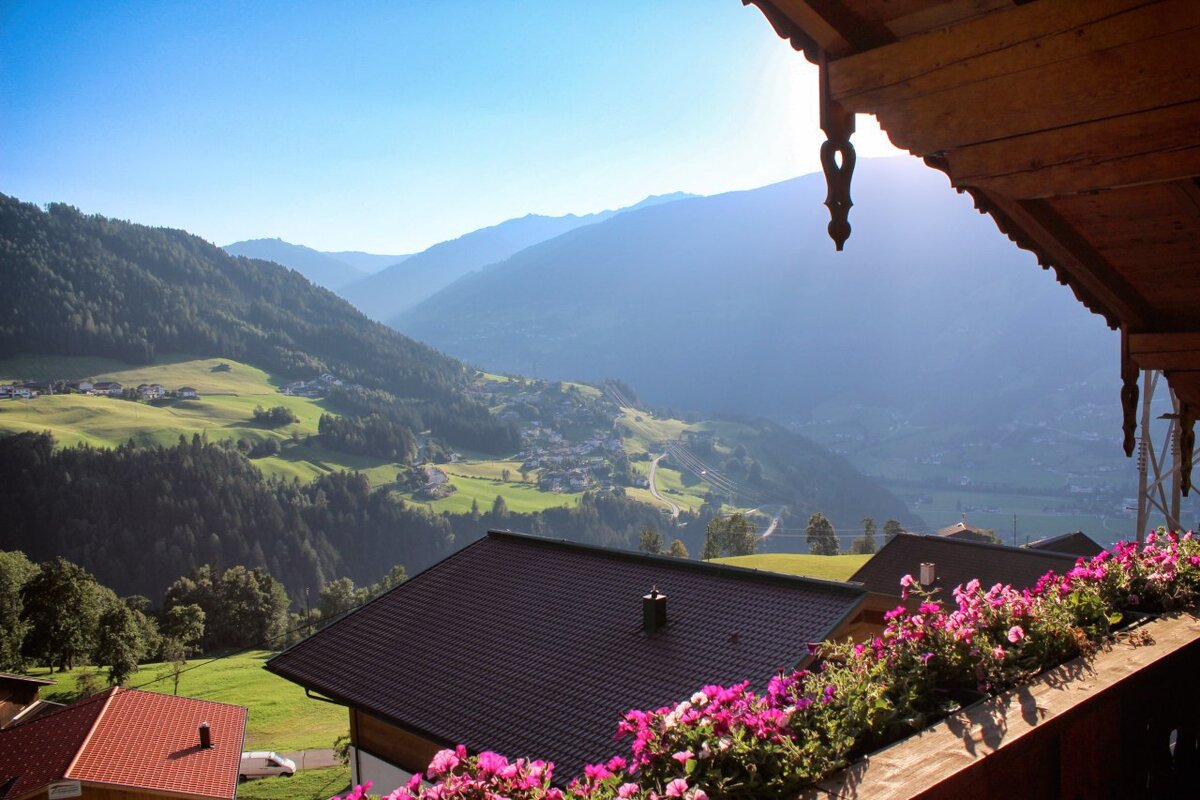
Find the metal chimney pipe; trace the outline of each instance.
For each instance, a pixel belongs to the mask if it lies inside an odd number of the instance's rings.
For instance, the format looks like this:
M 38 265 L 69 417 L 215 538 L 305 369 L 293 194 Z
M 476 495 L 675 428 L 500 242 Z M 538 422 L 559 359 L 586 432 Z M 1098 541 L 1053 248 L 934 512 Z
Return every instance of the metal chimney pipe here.
M 927 587 L 934 583 L 936 576 L 935 564 L 931 562 L 926 562 L 920 564 L 920 582 L 922 586 Z
M 212 749 L 212 744 L 211 735 L 209 723 L 203 721 L 199 726 L 199 745 L 201 749 Z

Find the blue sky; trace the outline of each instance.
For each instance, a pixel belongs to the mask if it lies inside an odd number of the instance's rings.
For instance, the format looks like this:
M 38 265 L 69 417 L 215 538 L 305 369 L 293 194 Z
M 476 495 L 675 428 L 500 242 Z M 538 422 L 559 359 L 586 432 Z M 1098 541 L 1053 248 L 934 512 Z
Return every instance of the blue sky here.
M 185 228 L 219 244 L 271 235 L 322 249 L 403 253 L 524 213 L 582 213 L 629 204 L 651 195 L 680 190 L 706 194 L 762 185 L 817 170 L 816 70 L 777 37 L 758 11 L 735 0 L 573 0 L 567 3 L 448 0 L 373 2 L 15 2 L 0 0 L 0 191 L 32 202 L 66 201 L 86 210 L 149 224 Z M 860 119 L 856 145 L 864 157 L 893 152 L 870 120 Z

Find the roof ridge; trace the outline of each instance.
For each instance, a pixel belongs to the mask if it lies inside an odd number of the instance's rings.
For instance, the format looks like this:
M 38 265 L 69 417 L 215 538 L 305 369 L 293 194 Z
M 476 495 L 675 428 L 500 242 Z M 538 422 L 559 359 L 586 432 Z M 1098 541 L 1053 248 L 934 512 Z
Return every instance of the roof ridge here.
M 1013 547 L 1008 545 L 964 539 L 908 533 L 897 534 L 883 546 L 887 547 L 893 541 L 902 537 L 914 540 L 924 540 L 959 546 L 982 548 L 1000 551 L 1033 554 L 1046 557 L 1063 558 L 1075 558 L 1067 554 L 1050 551 L 1042 551 L 1021 547 Z
M 91 725 L 83 740 L 76 750 L 75 754 L 63 774 L 63 778 L 68 778 L 71 774 L 81 756 L 86 749 L 106 712 L 113 698 L 122 687 L 114 686 L 107 691 L 107 696 L 99 712 L 93 720 Z
M 859 587 L 851 583 L 791 574 L 695 559 L 683 559 L 665 554 L 653 554 L 580 542 L 562 538 L 555 538 L 508 530 L 489 530 L 481 540 L 494 538 L 500 540 L 509 539 L 516 542 L 542 544 L 630 560 L 657 563 L 674 568 L 728 575 L 791 585 L 797 584 L 847 591 L 856 594 L 860 591 Z

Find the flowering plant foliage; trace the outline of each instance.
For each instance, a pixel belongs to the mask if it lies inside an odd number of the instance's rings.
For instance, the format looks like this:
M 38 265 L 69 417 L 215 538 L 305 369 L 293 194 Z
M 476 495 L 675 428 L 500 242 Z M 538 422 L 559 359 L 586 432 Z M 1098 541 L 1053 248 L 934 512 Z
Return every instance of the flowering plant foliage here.
M 913 608 L 902 605 L 887 613 L 883 634 L 864 642 L 840 641 L 813 646 L 816 667 L 773 676 L 763 692 L 752 691 L 749 680 L 732 686 L 706 686 L 676 705 L 627 712 L 618 724 L 616 738 L 629 740 L 631 755 L 588 766 L 562 790 L 552 785 L 553 764 L 523 759 L 512 761 L 490 751 L 469 757 L 463 747 L 438 752 L 424 774 L 388 795 L 389 800 L 641 800 L 785 797 L 845 765 L 858 756 L 919 729 L 957 706 L 956 692 L 1003 692 L 1046 668 L 1090 651 L 1131 612 L 1160 612 L 1200 603 L 1200 540 L 1192 534 L 1151 533 L 1143 547 L 1124 542 L 1090 560 L 1081 559 L 1065 574 L 1046 573 L 1031 591 L 999 585 L 984 588 L 977 580 L 955 588 L 950 598 L 938 598 L 908 575 L 900 583 Z M 363 800 L 369 788 L 359 786 L 343 800 Z

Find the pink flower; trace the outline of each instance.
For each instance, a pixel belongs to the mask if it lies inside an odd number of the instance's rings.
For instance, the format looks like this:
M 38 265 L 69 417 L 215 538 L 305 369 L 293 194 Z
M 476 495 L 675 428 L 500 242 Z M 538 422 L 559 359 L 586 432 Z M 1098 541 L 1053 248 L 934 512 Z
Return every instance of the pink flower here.
M 617 792 L 618 797 L 623 798 L 627 798 L 639 790 L 639 786 L 635 783 L 627 782 L 618 787 Z
M 444 749 L 435 754 L 428 766 L 426 772 L 427 777 L 432 778 L 451 771 L 461 762 L 455 751 Z
M 603 765 L 599 764 L 589 764 L 584 767 L 585 776 L 589 779 L 596 781 L 600 781 L 612 776 L 613 773 Z
M 688 784 L 686 780 L 682 778 L 678 778 L 669 782 L 666 788 L 666 795 L 670 797 L 682 797 L 688 788 Z
M 908 588 L 913 585 L 916 581 L 911 574 L 906 574 L 901 578 L 900 582 L 901 588 Z
M 994 657 L 998 660 L 1003 660 L 1005 656 L 1005 650 L 1000 646 L 998 645 L 993 648 L 992 653 Z
M 694 754 L 689 751 L 685 750 L 683 751 L 675 752 L 671 757 L 682 765 L 686 765 L 688 760 L 694 758 Z
M 1008 640 L 1012 643 L 1016 643 L 1022 640 L 1026 636 L 1021 626 L 1015 625 L 1009 629 L 1007 636 Z

